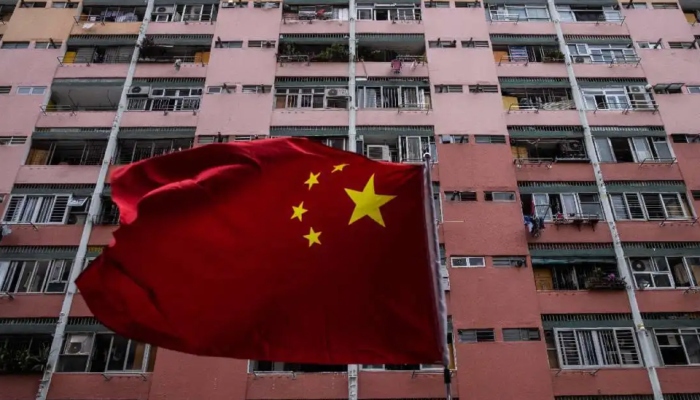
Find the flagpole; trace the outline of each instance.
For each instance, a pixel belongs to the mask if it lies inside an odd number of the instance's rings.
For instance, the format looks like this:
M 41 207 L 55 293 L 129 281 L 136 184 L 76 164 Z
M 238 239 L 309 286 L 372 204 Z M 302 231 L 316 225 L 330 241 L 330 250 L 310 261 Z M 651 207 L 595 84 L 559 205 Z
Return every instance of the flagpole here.
M 434 279 L 435 297 L 439 319 L 439 331 L 442 337 L 442 344 L 443 350 L 442 361 L 444 366 L 443 375 L 446 393 L 446 400 L 452 400 L 451 389 L 451 379 L 450 360 L 448 348 L 449 344 L 447 338 L 447 311 L 445 293 L 441 273 L 441 267 L 439 254 L 439 245 L 437 225 L 437 212 L 434 201 L 434 194 L 432 182 L 431 165 L 431 156 L 429 152 L 424 153 L 424 191 L 426 199 L 425 204 L 425 213 L 428 231 L 428 245 L 430 252 L 430 257 L 434 272 Z

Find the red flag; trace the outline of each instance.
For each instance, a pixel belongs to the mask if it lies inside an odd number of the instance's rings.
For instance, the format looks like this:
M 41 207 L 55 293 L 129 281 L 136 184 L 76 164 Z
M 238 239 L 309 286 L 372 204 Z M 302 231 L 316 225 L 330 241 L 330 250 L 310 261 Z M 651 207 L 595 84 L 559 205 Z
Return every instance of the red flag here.
M 165 348 L 200 355 L 287 362 L 331 364 L 402 364 L 433 363 L 441 361 L 442 345 L 427 235 L 422 166 L 381 163 L 303 139 L 273 139 L 233 144 L 215 144 L 139 162 L 115 171 L 112 181 L 113 198 L 121 210 L 121 223 L 112 243 L 78 278 L 77 285 L 95 317 L 117 334 Z

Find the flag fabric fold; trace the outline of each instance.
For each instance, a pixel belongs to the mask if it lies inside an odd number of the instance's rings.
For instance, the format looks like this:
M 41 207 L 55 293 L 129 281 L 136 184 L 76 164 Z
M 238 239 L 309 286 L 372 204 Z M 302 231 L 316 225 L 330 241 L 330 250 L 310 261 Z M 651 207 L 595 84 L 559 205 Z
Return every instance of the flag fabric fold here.
M 423 168 L 419 165 L 382 163 L 307 140 L 286 138 L 227 144 L 214 144 L 138 162 L 115 171 L 111 183 L 113 200 L 120 209 L 121 226 L 115 231 L 113 242 L 82 272 L 76 283 L 95 318 L 119 335 L 169 349 L 199 355 L 286 362 L 330 364 L 411 364 L 440 362 L 444 348 L 440 331 L 424 206 Z

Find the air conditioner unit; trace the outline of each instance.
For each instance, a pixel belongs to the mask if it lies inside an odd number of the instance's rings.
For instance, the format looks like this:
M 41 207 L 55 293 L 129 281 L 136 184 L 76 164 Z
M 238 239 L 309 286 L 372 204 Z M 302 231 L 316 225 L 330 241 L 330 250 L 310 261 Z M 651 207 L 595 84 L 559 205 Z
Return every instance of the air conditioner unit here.
M 229 2 L 222 2 L 221 5 L 222 8 L 234 8 L 238 5 L 232 1 L 227 1 Z
M 134 95 L 148 96 L 150 92 L 150 86 L 132 86 L 129 90 L 129 94 Z
M 156 6 L 153 12 L 155 14 L 171 14 L 175 12 L 175 6 Z
M 391 155 L 390 151 L 389 146 L 385 145 L 367 145 L 366 148 L 366 155 L 369 159 L 377 161 L 391 161 Z
M 65 344 L 64 350 L 64 354 L 69 355 L 90 355 L 92 350 L 92 335 L 86 334 L 72 334 L 68 339 Z
M 325 89 L 325 94 L 330 97 L 349 97 L 349 90 L 344 88 L 334 88 L 330 89 Z
M 646 93 L 646 90 L 644 86 L 628 86 L 627 88 L 627 92 L 630 93 L 642 93 L 642 94 Z
M 574 63 L 585 63 L 586 61 L 586 57 L 580 56 L 574 56 L 573 59 Z
M 651 271 L 651 268 L 649 260 L 635 260 L 631 262 L 633 271 L 638 272 L 647 271 Z
M 263 41 L 262 43 L 262 47 L 267 48 L 273 48 L 275 46 L 274 42 L 270 41 Z

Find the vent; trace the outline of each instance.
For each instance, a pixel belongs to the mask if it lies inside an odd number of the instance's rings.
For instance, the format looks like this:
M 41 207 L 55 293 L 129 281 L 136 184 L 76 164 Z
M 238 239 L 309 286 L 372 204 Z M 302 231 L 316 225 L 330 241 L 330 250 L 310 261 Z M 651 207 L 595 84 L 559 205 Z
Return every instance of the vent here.
M 23 136 L 0 136 L 0 146 L 4 146 L 19 145 L 25 144 L 27 140 L 27 137 Z
M 484 144 L 505 144 L 506 142 L 506 136 L 504 135 L 474 135 L 475 143 Z
M 458 336 L 459 342 L 464 343 L 495 342 L 495 335 L 493 329 L 458 329 Z
M 470 93 L 498 93 L 498 86 L 493 84 L 478 84 L 476 85 L 469 85 L 468 88 Z

